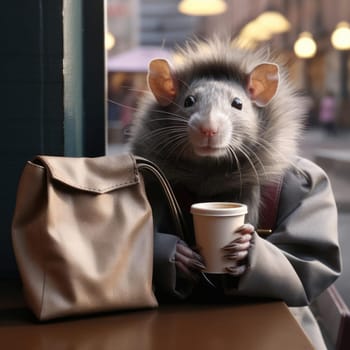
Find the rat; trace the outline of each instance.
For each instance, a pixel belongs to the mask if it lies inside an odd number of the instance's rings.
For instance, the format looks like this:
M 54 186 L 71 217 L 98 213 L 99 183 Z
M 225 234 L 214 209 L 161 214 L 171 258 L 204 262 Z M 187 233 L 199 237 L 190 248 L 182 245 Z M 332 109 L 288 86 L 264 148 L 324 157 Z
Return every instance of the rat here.
M 201 273 L 205 270 L 205 262 L 196 246 L 192 233 L 184 238 L 178 237 L 166 214 L 158 213 L 158 208 L 166 208 L 152 184 L 146 180 L 146 187 L 155 212 L 156 228 L 154 246 L 154 284 L 157 295 L 166 295 L 182 299 L 196 297 L 206 292 L 227 297 L 243 296 L 283 300 L 290 306 L 298 306 L 303 309 L 298 314 L 299 321 L 308 332 L 317 349 L 325 348 L 316 322 L 307 306 L 340 275 L 341 263 L 337 227 L 337 211 L 329 179 L 322 169 L 312 162 L 298 155 L 298 145 L 306 112 L 306 103 L 291 84 L 285 66 L 267 50 L 247 51 L 235 47 L 231 41 L 215 38 L 206 41 L 194 40 L 178 50 L 173 64 L 159 57 L 150 62 L 147 79 L 150 92 L 140 102 L 131 131 L 130 145 L 132 153 L 149 159 L 159 166 L 173 187 L 186 217 L 186 221 L 191 224 L 189 205 L 195 202 L 226 201 L 240 202 L 249 206 L 245 224 L 237 230 L 241 235 L 222 249 L 223 257 L 233 263 L 222 274 L 210 276 L 213 288 L 203 286 Z M 260 237 L 257 233 L 260 209 L 264 205 L 262 191 L 265 185 L 276 182 L 283 178 L 275 228 L 269 237 Z
M 304 113 L 303 101 L 287 82 L 284 74 L 276 63 L 270 63 L 268 57 L 264 57 L 261 52 L 254 55 L 233 48 L 219 40 L 207 42 L 194 42 L 178 53 L 177 58 L 181 63 L 174 67 L 165 59 L 155 59 L 149 64 L 148 84 L 153 96 L 147 96 L 140 106 L 132 132 L 131 144 L 133 152 L 157 163 L 174 186 L 181 186 L 194 195 L 198 201 L 228 200 L 242 202 L 249 206 L 247 221 L 251 225 L 247 231 L 247 226 L 243 229 L 244 235 L 241 239 L 241 245 L 234 244 L 227 257 L 245 258 L 247 254 L 249 235 L 258 224 L 261 201 L 261 186 L 276 179 L 293 161 L 297 147 L 297 139 Z M 244 270 L 241 265 L 238 272 L 242 274 Z M 192 252 L 186 252 L 190 258 Z

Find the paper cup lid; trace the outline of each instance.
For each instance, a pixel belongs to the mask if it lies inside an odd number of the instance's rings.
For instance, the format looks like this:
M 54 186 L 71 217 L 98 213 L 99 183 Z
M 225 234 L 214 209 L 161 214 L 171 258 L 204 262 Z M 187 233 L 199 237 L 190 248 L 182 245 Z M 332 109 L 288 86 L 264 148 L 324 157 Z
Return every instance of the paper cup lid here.
M 191 206 L 191 214 L 210 216 L 234 216 L 243 215 L 247 214 L 248 210 L 247 211 L 247 206 L 241 203 L 227 202 L 208 202 L 204 203 L 196 203 Z

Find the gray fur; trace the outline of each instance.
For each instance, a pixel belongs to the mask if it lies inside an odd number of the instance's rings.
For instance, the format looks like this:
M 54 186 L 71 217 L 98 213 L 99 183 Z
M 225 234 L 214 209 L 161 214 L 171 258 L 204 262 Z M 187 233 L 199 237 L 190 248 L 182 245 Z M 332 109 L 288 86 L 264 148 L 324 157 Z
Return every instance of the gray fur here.
M 274 179 L 292 164 L 297 152 L 297 143 L 305 113 L 305 105 L 302 97 L 298 96 L 288 81 L 285 72 L 280 68 L 281 77 L 277 94 L 266 107 L 257 107 L 251 103 L 245 91 L 247 76 L 254 67 L 261 63 L 273 61 L 267 52 L 248 52 L 232 47 L 229 41 L 221 41 L 217 39 L 206 42 L 191 42 L 177 53 L 182 56 L 181 63 L 174 65 L 174 74 L 179 82 L 180 92 L 174 102 L 165 107 L 160 106 L 150 93 L 141 102 L 131 132 L 131 148 L 134 153 L 147 158 L 158 164 L 173 184 L 180 184 L 203 199 L 210 200 L 234 200 L 246 203 L 249 208 L 248 221 L 257 226 L 260 199 L 260 186 Z M 209 109 L 214 107 L 218 114 L 223 114 L 219 125 L 231 132 L 230 147 L 223 153 L 213 156 L 200 156 L 195 153 L 188 123 L 189 117 L 187 109 L 183 108 L 184 98 L 195 89 L 201 89 L 201 99 L 197 105 L 199 118 L 205 118 Z M 230 106 L 229 91 L 239 94 L 244 103 L 244 110 L 236 111 Z

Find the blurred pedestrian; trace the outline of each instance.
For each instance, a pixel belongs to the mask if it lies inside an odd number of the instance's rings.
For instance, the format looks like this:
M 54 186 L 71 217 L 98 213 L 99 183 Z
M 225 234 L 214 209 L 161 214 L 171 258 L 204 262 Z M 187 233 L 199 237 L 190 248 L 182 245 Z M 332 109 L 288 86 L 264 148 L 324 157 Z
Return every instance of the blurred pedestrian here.
M 320 104 L 319 119 L 320 122 L 326 132 L 332 135 L 336 134 L 337 129 L 336 122 L 336 99 L 332 91 L 327 91 L 326 93 L 321 100 Z

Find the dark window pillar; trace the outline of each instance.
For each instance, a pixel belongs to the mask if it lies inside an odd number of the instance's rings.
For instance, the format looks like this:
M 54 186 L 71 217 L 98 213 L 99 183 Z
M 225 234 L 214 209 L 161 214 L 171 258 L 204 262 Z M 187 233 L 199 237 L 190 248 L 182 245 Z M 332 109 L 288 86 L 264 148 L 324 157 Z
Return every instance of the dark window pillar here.
M 16 276 L 16 267 L 11 245 L 11 225 L 18 181 L 26 161 L 38 154 L 79 156 L 99 156 L 105 154 L 106 142 L 104 23 L 104 0 L 13 0 L 2 2 L 0 14 L 0 119 L 1 123 L 0 134 L 1 181 L 2 187 L 0 199 L 0 278 Z

